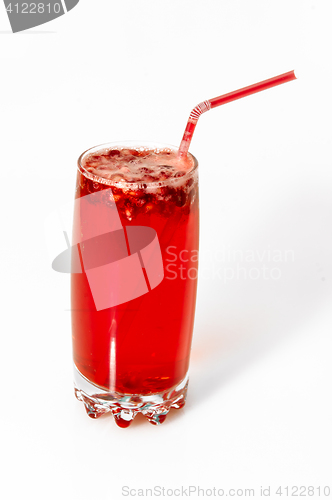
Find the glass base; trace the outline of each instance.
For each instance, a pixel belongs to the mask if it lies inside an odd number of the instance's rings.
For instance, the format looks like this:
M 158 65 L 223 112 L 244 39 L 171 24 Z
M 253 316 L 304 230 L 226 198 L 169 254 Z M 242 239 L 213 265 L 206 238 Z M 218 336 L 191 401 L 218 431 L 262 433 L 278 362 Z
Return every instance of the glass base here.
M 151 424 L 158 425 L 164 422 L 171 408 L 180 409 L 185 405 L 188 383 L 188 375 L 177 385 L 163 392 L 147 395 L 127 394 L 123 394 L 116 392 L 109 392 L 91 384 L 74 366 L 74 386 L 76 398 L 84 403 L 87 414 L 92 418 L 97 418 L 106 413 L 112 413 L 118 426 L 124 428 L 130 425 L 138 413 L 144 415 Z

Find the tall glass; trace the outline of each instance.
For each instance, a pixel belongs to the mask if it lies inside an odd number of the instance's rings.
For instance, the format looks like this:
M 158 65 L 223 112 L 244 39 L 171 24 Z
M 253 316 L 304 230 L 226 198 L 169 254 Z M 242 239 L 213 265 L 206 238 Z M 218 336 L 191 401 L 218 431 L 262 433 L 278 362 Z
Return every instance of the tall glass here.
M 85 167 L 85 159 L 94 153 L 97 162 L 100 151 L 130 151 L 138 155 L 147 148 L 157 153 L 162 150 L 177 151 L 176 147 L 160 144 L 125 142 L 121 144 L 105 144 L 86 151 L 79 157 L 75 201 L 72 250 L 72 331 L 76 397 L 84 403 L 89 417 L 96 418 L 106 412 L 112 412 L 118 425 L 126 428 L 140 411 L 152 424 L 161 424 L 171 408 L 181 408 L 185 404 L 191 343 L 194 321 L 197 281 L 199 229 L 198 178 L 198 162 L 191 154 L 192 169 L 178 172 L 175 177 L 134 183 L 97 176 Z

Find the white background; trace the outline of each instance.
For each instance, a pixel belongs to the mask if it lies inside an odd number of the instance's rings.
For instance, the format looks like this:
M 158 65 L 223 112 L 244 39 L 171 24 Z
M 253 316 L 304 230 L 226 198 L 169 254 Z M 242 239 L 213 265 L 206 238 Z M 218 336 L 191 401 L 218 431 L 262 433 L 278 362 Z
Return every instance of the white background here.
M 330 0 L 195 0 L 82 1 L 70 13 L 48 24 L 13 36 L 4 8 L 0 6 L 1 212 L 2 253 L 1 414 L 1 449 L 6 461 L 1 485 L 6 499 L 120 499 L 122 485 L 137 488 L 196 486 L 207 488 L 254 488 L 258 498 L 261 486 L 271 486 L 271 498 L 288 498 L 274 494 L 278 486 L 330 486 L 332 497 L 331 310 L 332 281 L 331 110 L 331 24 L 332 6 Z M 110 416 L 91 421 L 73 394 L 68 276 L 53 273 L 44 238 L 44 219 L 53 209 L 73 198 L 76 157 L 94 144 L 125 139 L 143 139 L 179 144 L 190 110 L 201 101 L 296 68 L 298 80 L 211 111 L 200 118 L 190 150 L 200 162 L 201 213 L 201 267 L 187 406 L 181 411 L 173 410 L 164 424 L 156 428 L 138 417 L 129 429 L 119 429 Z M 256 252 L 254 263 L 228 258 L 235 250 Z M 264 264 L 280 277 L 251 279 Z M 277 249 L 285 257 L 278 264 L 267 257 Z M 293 251 L 294 259 L 286 259 L 285 250 Z

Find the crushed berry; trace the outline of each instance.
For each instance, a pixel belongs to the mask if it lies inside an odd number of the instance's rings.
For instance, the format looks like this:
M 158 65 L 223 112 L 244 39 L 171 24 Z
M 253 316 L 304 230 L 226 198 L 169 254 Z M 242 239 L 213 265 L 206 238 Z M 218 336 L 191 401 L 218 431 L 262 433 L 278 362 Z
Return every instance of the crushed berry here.
M 101 182 L 96 182 L 96 177 L 101 177 L 115 183 L 124 182 L 127 186 L 111 185 L 114 200 L 121 216 L 130 222 L 140 213 L 155 213 L 165 217 L 171 216 L 174 211 L 189 213 L 191 204 L 195 198 L 195 181 L 193 176 L 187 175 L 193 167 L 193 161 L 191 157 L 179 160 L 175 152 L 167 150 L 157 151 L 145 149 L 125 149 L 116 148 L 87 155 L 82 162 L 82 166 L 89 176 L 85 177 L 84 172 L 79 174 L 79 189 L 76 196 L 83 196 L 100 190 L 109 189 L 110 186 Z M 111 199 L 108 195 L 106 202 L 110 203 Z M 135 184 L 131 190 L 129 187 L 131 183 Z M 180 179 L 186 175 L 187 179 Z M 168 185 L 163 185 L 166 181 Z

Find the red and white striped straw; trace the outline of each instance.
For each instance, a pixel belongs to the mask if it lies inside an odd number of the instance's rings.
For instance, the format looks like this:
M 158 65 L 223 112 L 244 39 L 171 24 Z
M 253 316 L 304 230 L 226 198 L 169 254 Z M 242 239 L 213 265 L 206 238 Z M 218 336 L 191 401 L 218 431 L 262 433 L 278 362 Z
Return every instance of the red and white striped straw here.
M 263 81 L 217 97 L 204 101 L 199 104 L 191 111 L 183 137 L 179 149 L 179 155 L 186 155 L 189 149 L 190 143 L 198 120 L 201 115 L 202 114 L 210 109 L 247 96 L 267 89 L 296 79 L 294 71 L 288 72 Z

